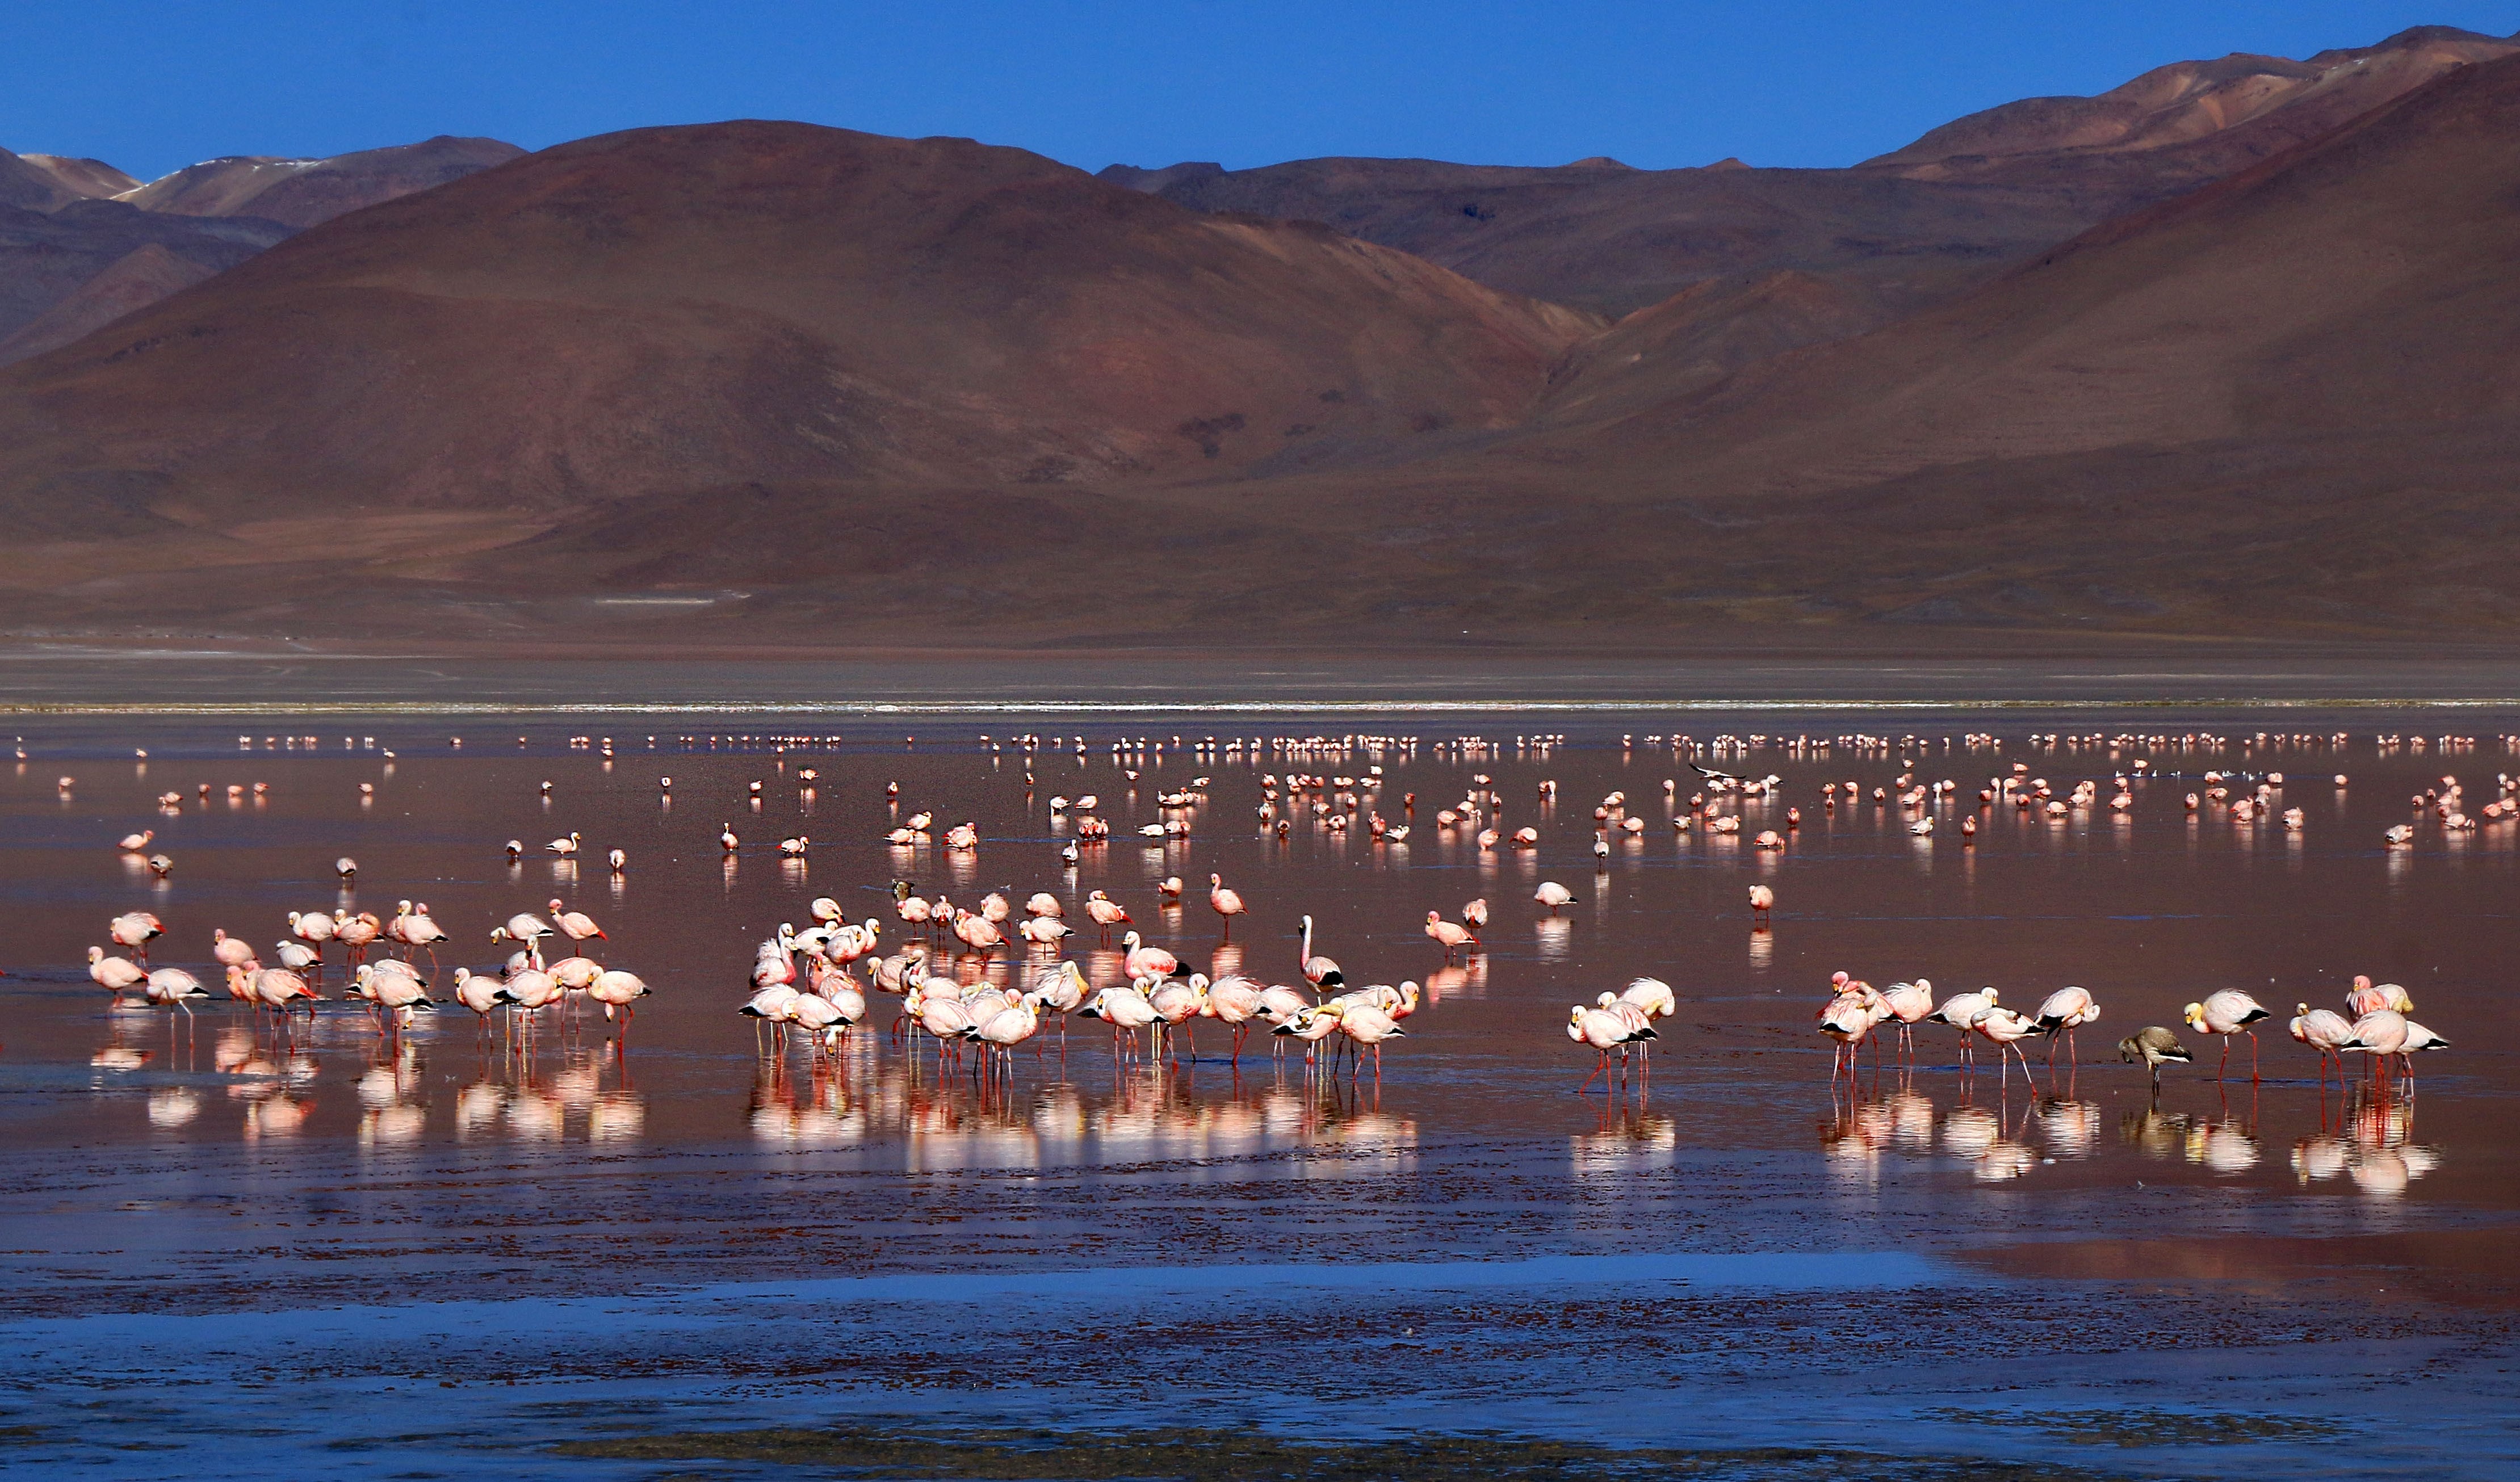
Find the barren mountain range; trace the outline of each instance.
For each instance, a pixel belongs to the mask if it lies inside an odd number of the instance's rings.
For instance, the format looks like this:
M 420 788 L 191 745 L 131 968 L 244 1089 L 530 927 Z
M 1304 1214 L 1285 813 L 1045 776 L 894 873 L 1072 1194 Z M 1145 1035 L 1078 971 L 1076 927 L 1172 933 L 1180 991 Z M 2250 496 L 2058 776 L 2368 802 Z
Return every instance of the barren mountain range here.
M 0 156 L 0 615 L 14 631 L 148 631 L 766 643 L 1069 644 L 1097 640 L 1682 646 L 1890 623 L 2015 633 L 2413 635 L 2520 629 L 2520 584 L 2496 556 L 2513 522 L 2520 382 L 2520 44 L 2430 27 L 2362 50 L 2168 66 L 2094 99 L 2027 100 L 1954 122 L 1850 170 L 1634 170 L 1607 158 L 1538 170 L 1375 159 L 1080 172 L 1015 150 L 760 121 L 636 130 L 521 156 L 488 141 L 442 140 L 323 163 L 219 160 L 142 187 L 94 160 Z M 43 282 L 11 245 L 46 230 L 107 243 Z

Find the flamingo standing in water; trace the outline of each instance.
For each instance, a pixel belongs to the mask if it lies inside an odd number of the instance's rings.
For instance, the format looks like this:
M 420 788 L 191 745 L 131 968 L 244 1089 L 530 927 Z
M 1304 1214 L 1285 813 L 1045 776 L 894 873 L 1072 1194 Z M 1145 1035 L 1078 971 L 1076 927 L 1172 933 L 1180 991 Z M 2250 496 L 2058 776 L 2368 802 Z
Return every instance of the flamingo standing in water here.
M 399 919 L 401 939 L 414 951 L 426 950 L 431 958 L 433 972 L 439 965 L 433 949 L 437 943 L 448 939 L 448 933 L 434 921 L 426 903 L 415 906 L 406 904 Z
M 1576 902 L 1579 898 L 1561 884 L 1553 881 L 1545 881 L 1535 891 L 1534 900 L 1545 906 L 1552 917 L 1563 906 Z
M 89 970 L 93 980 L 110 991 L 118 1003 L 124 992 L 146 981 L 149 971 L 124 958 L 108 956 L 102 947 L 91 946 L 88 953 Z
M 2037 1031 L 2037 1019 L 1998 1006 L 1978 1016 L 1973 1026 L 1976 1032 L 1999 1046 L 1999 1061 L 2008 1086 L 2008 1055 L 2022 1059 L 2026 1078 L 2029 1074 L 2026 1060 L 2018 1047 L 2018 1041 Z
M 1926 1016 L 1927 1020 L 1946 1023 L 1959 1032 L 1959 1064 L 1972 1067 L 1974 1063 L 1974 1041 L 1971 1035 L 1977 1018 L 1998 1006 L 1999 994 L 1995 987 L 1990 986 L 1974 992 L 1955 995 Z
M 2078 1063 L 2078 1054 L 2074 1046 L 2073 1030 L 2081 1025 L 2095 1021 L 2099 1015 L 2099 1008 L 2089 992 L 2079 987 L 2068 986 L 2049 995 L 2034 1017 L 2038 1030 L 2048 1035 L 2050 1042 L 2049 1063 L 2052 1068 L 2059 1032 L 2066 1039 L 2068 1065 Z
M 1748 887 L 1748 900 L 1755 921 L 1764 921 L 1771 916 L 1776 900 L 1774 890 L 1766 884 L 1753 884 Z
M 1395 1017 L 1373 1004 L 1337 1000 L 1322 1010 L 1336 1017 L 1336 1029 L 1345 1034 L 1354 1046 L 1371 1050 L 1375 1063 L 1377 1083 L 1380 1075 L 1380 1048 L 1384 1040 L 1406 1036 Z M 1357 1072 L 1352 1061 L 1351 1076 Z
M 2259 1081 L 2256 1032 L 2251 1026 L 2258 1021 L 2272 1017 L 2271 1012 L 2246 993 L 2232 988 L 2216 992 L 2200 1002 L 2187 1005 L 2183 1011 L 2184 1020 L 2192 1029 L 2217 1035 L 2224 1041 L 2224 1051 L 2216 1079 L 2221 1080 L 2228 1068 L 2229 1036 L 2236 1033 L 2246 1033 L 2252 1041 L 2252 1082 Z
M 2381 1009 L 2361 1016 L 2351 1027 L 2351 1037 L 2340 1049 L 2362 1053 L 2370 1057 L 2373 1068 L 2385 1078 L 2389 1055 L 2399 1055 L 2411 1069 L 2406 1055 L 2412 1026 L 2403 1013 L 2391 1009 Z
M 2319 1052 L 2321 1079 L 2325 1078 L 2331 1058 L 2335 1060 L 2341 1078 L 2342 1072 L 2342 1052 L 2356 1037 L 2353 1023 L 2334 1011 L 2322 1009 L 2314 1010 L 2305 1003 L 2297 1003 L 2295 1015 L 2287 1025 L 2291 1038 Z
M 1468 927 L 1444 920 L 1438 912 L 1430 910 L 1426 918 L 1425 934 L 1445 948 L 1445 959 L 1448 963 L 1465 946 L 1477 946 L 1477 938 Z
M 1313 951 L 1314 920 L 1309 914 L 1301 917 L 1299 966 L 1301 973 L 1319 994 L 1330 989 L 1345 987 L 1343 975 L 1337 964 L 1325 956 L 1316 956 Z
M 575 942 L 580 942 L 593 938 L 609 940 L 600 926 L 588 916 L 580 912 L 565 910 L 562 899 L 555 898 L 547 902 L 553 924 L 561 934 Z
M 1934 1006 L 1930 981 L 1921 978 L 1913 981 L 1896 983 L 1880 994 L 1883 1005 L 1889 1011 L 1889 1022 L 1896 1024 L 1902 1056 L 1913 1058 L 1912 1026 L 1923 1020 L 1932 1012 Z
M 1623 1055 L 1628 1045 L 1657 1037 L 1650 1025 L 1640 1025 L 1607 1009 L 1572 1005 L 1566 1028 L 1567 1037 L 1576 1043 L 1588 1045 L 1598 1053 L 1596 1068 L 1576 1090 L 1579 1095 L 1607 1071 L 1613 1052 Z
M 145 912 L 132 912 L 114 918 L 109 924 L 109 935 L 116 944 L 132 951 L 137 962 L 143 968 L 148 966 L 147 943 L 163 932 L 162 923 L 152 914 Z
M 1239 974 L 1226 974 L 1208 986 L 1203 1012 L 1226 1024 L 1234 1031 L 1232 1060 L 1237 1063 L 1251 1020 L 1263 1011 L 1265 990 L 1253 980 Z
M 1104 891 L 1098 889 L 1090 893 L 1085 905 L 1086 913 L 1098 925 L 1100 939 L 1107 944 L 1111 926 L 1131 924 L 1132 919 L 1124 908 L 1109 899 Z
M 1221 875 L 1211 873 L 1210 905 L 1223 921 L 1223 940 L 1230 940 L 1231 923 L 1234 917 L 1247 913 L 1247 909 L 1238 893 L 1222 885 Z
M 256 967 L 255 954 L 248 944 L 240 939 L 231 937 L 221 928 L 214 928 L 212 950 L 214 959 L 223 968 L 229 966 Z
M 1181 970 L 1179 961 L 1175 955 L 1163 949 L 1145 946 L 1139 933 L 1133 930 L 1123 935 L 1124 970 L 1132 980 L 1147 979 L 1162 980 L 1177 975 Z

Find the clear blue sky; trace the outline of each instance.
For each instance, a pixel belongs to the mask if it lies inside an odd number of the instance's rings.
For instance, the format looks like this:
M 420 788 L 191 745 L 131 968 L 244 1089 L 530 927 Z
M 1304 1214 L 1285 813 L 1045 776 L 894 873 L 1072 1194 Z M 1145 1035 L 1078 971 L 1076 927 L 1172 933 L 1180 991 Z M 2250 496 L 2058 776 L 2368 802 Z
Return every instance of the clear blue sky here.
M 742 116 L 789 117 L 901 135 L 954 134 L 1023 147 L 1083 166 L 1215 158 L 1236 167 L 1321 155 L 1416 156 L 1503 163 L 1552 163 L 1602 153 L 1654 168 L 1736 156 L 1762 165 L 1838 165 L 1886 150 L 1950 117 L 2025 95 L 2097 92 L 2156 64 L 2243 50 L 2299 56 L 2432 22 L 2504 34 L 2520 26 L 2520 5 L 2379 0 L 1853 3 L 821 3 L 658 0 L 571 5 L 464 0 L 17 0 L 0 53 L 0 147 L 101 157 L 146 178 L 216 154 L 324 155 L 447 133 L 492 135 L 533 148 L 621 127 Z

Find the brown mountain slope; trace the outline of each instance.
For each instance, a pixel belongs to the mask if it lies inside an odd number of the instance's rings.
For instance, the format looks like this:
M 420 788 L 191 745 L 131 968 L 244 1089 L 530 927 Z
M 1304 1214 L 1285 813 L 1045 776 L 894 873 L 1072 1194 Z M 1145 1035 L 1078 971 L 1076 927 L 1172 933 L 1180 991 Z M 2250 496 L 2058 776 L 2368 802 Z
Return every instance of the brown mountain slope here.
M 85 199 L 109 199 L 140 187 L 142 183 L 117 168 L 97 159 L 38 154 L 16 157 L 22 162 L 46 175 L 64 190 Z
M 1603 553 L 1586 588 L 1588 616 L 1665 626 L 1725 616 L 1788 621 L 1874 616 L 2001 624 L 2088 623 L 2205 632 L 2312 627 L 2418 631 L 2455 618 L 2464 631 L 2520 629 L 2520 577 L 2499 554 L 2520 526 L 2520 283 L 2507 272 L 2520 239 L 2520 56 L 2456 70 L 2337 133 L 2201 191 L 2110 224 L 1964 298 L 1860 338 L 1772 358 L 1714 387 L 1692 375 L 1651 406 L 1620 386 L 1617 418 L 1573 432 L 1521 439 L 1412 472 L 1416 490 L 1479 488 L 1487 516 L 1545 505 L 1598 531 Z M 1544 588 L 1574 579 L 1577 561 L 1524 541 Z M 1666 561 L 1633 562 L 1659 532 Z
M 1772 489 L 1818 488 L 1960 462 L 2241 438 L 2303 438 L 2499 421 L 2520 384 L 2520 284 L 2506 269 L 2520 252 L 2520 215 L 2506 203 L 2520 193 L 2520 56 L 2460 69 L 2328 137 L 2193 194 L 2101 227 L 1965 299 L 1864 338 L 1750 372 L 1700 408 L 1629 419 L 1610 435 L 1774 470 L 1759 482 Z
M 1320 221 L 1354 237 L 1413 252 L 1502 291 L 1623 314 L 1702 282 L 1733 276 L 1746 282 L 1782 269 L 1841 275 L 1853 292 L 1893 311 L 1930 300 L 2090 225 L 2103 213 L 2046 192 L 1907 180 L 1887 172 L 1725 168 L 1646 171 L 1604 160 L 1544 168 L 1459 165 L 1431 160 L 1329 158 L 1179 177 L 1159 188 L 1165 198 L 1196 208 Z
M 75 200 L 45 212 L 0 205 L 0 339 L 16 334 L 105 270 L 144 246 L 155 244 L 206 268 L 221 269 L 245 260 L 287 236 L 286 228 L 255 219 L 207 220 L 150 213 L 113 201 Z
M 547 512 L 750 479 L 1088 484 L 1330 463 L 1518 423 L 1542 389 L 1547 366 L 1599 322 L 1479 288 L 1429 264 L 1311 227 L 1197 214 L 1020 152 L 947 139 L 896 140 L 794 124 L 737 123 L 638 131 L 578 142 L 329 223 L 100 336 L 0 374 L 0 494 L 98 484 L 152 488 L 160 513 L 209 523 L 362 507 Z
M 2457 67 L 2520 53 L 2520 41 L 2445 27 L 2415 27 L 2367 48 L 2331 50 L 2303 61 L 2239 53 L 2213 62 L 2182 62 L 2154 69 L 2098 96 L 2025 99 L 1944 124 L 1903 149 L 1865 162 L 1917 179 L 1994 180 L 2026 186 L 2075 170 L 2104 181 L 2131 183 L 2150 176 L 2160 194 L 2219 177 L 2321 135 Z
M 15 333 L 0 338 L 0 365 L 7 365 L 72 342 L 123 317 L 214 275 L 214 269 L 181 256 L 154 241 L 135 248 L 55 303 Z
M 330 157 L 230 157 L 195 164 L 131 191 L 120 198 L 145 209 L 173 214 L 204 216 L 249 215 L 298 228 L 308 227 L 354 209 L 441 185 L 520 157 L 524 151 L 496 139 L 440 136 L 416 144 L 357 152 Z

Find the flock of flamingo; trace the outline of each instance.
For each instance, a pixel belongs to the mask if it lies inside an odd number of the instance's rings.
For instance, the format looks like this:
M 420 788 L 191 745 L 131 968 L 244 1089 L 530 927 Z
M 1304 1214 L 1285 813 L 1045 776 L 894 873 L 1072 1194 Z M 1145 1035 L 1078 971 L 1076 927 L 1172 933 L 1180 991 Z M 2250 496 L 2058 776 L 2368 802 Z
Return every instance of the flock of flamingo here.
M 1346 1052 L 1352 1076 L 1369 1056 L 1378 1078 L 1383 1047 L 1427 1001 L 1416 980 L 1352 985 L 1336 962 L 1315 951 L 1313 917 L 1304 916 L 1293 965 L 1300 983 L 1190 971 L 1176 955 L 1124 930 L 1119 980 L 1099 985 L 1058 951 L 1076 930 L 1058 894 L 1037 890 L 1019 907 L 996 891 L 969 910 L 894 882 L 895 922 L 913 939 L 887 956 L 878 920 L 849 922 L 836 899 L 814 899 L 806 930 L 785 924 L 756 950 L 741 1012 L 766 1025 L 778 1046 L 797 1041 L 824 1055 L 868 1021 L 870 993 L 896 999 L 889 1032 L 930 1041 L 941 1061 L 975 1055 L 975 1075 L 1006 1074 L 1015 1049 L 1077 1016 L 1108 1027 L 1115 1060 L 1197 1054 L 1193 1035 L 1203 1019 L 1229 1033 L 1236 1062 L 1255 1025 L 1267 1029 L 1277 1055 L 1298 1045 L 1308 1065 Z M 424 904 L 402 901 L 391 921 L 346 910 L 291 913 L 270 966 L 245 941 L 214 930 L 210 946 L 231 999 L 282 1023 L 320 1003 L 328 946 L 344 948 L 342 999 L 360 1001 L 383 1032 L 398 1031 L 428 1008 L 444 931 Z M 1956 1030 L 1964 1073 L 1981 1042 L 1995 1046 L 2001 1074 L 2030 1066 L 2021 1042 L 2043 1037 L 2076 1062 L 2075 1032 L 2101 1016 L 2088 990 L 2062 987 L 2027 1012 L 2002 1004 L 1993 986 L 1940 1000 L 1923 977 L 1879 989 L 1839 971 L 1814 1018 L 1836 1045 L 1831 1076 L 1855 1076 L 1861 1047 L 1893 1038 L 1899 1057 L 1914 1056 L 1913 1027 L 1930 1022 Z M 626 1025 L 648 985 L 584 954 L 606 934 L 589 917 L 551 899 L 548 919 L 518 913 L 488 933 L 514 951 L 496 970 L 455 969 L 450 996 L 483 1024 L 504 1013 L 514 1039 L 527 1039 L 543 1013 L 584 999 Z M 2404 987 L 2356 978 L 2342 1013 L 2299 1004 L 2289 1032 L 2342 1078 L 2346 1055 L 2365 1055 L 2374 1077 L 2411 1073 L 2411 1055 L 2450 1043 L 2410 1017 L 2414 1005 Z M 1598 1058 L 1579 1090 L 1639 1065 L 1681 1001 L 1667 982 L 1642 975 L 1568 1010 L 1562 1033 Z M 130 958 L 90 947 L 89 975 L 120 1003 L 128 995 L 188 1013 L 215 995 L 189 969 L 149 965 L 148 945 L 165 930 L 156 915 L 133 911 L 111 921 L 108 934 Z M 1363 777 L 1265 776 L 1260 827 L 1281 834 L 1307 812 L 1326 826 L 1358 816 L 1375 839 L 1405 839 L 1409 828 L 1370 806 L 1383 770 Z M 2183 1008 L 2184 1024 L 2223 1041 L 2218 1080 L 2228 1068 L 2231 1036 L 2247 1035 L 2257 1079 L 2257 1026 L 2274 1014 L 2242 990 L 2225 988 Z M 1460 801 L 1436 812 L 1440 829 L 1475 829 L 1480 849 L 1535 847 L 1538 831 L 1501 831 L 1502 801 L 1481 773 Z M 1741 777 L 1689 761 L 1706 783 L 1674 827 L 1738 831 L 1723 799 L 1773 793 L 1780 779 Z M 2018 762 L 1979 793 L 1981 803 L 2059 810 L 2093 804 L 2098 787 L 2087 781 L 2062 799 Z M 1447 961 L 1478 950 L 1491 909 L 1482 897 L 1451 917 L 1429 910 L 1422 928 Z M 2192 1060 L 2174 1031 L 2156 1024 L 2119 1042 L 2120 1059 L 2145 1065 L 2157 1090 L 2162 1065 Z M 1038 955 L 1015 987 L 968 982 L 951 971 L 953 960 L 1019 950 Z M 1050 812 L 1073 824 L 1063 859 L 1109 832 L 1090 795 L 1049 799 Z M 1165 817 L 1143 830 L 1151 839 L 1184 836 L 1207 778 L 1161 796 Z M 1619 790 L 1593 808 L 1596 856 L 1606 856 L 1610 835 L 1643 829 Z M 1134 922 L 1124 906 L 1097 888 L 1079 906 L 1102 943 Z M 2415 799 L 2452 829 L 2467 825 L 2455 777 Z M 898 824 L 885 836 L 896 847 L 929 840 L 933 811 L 899 818 L 897 782 L 886 789 Z M 1225 939 L 1249 908 L 1213 873 L 1206 893 Z M 1917 785 L 1904 759 L 1898 800 L 1912 809 L 1957 790 L 1958 784 Z M 2270 771 L 2230 806 L 2271 810 L 2283 775 Z M 1765 931 L 1778 898 L 1764 882 L 1746 890 L 1754 930 Z M 1551 916 L 1580 898 L 1559 882 L 1542 881 L 1531 899 Z M 975 851 L 980 835 L 968 822 L 944 831 L 948 851 Z M 2238 773 L 2207 772 L 2208 799 L 2226 801 Z M 553 856 L 576 856 L 583 836 L 574 831 L 543 846 Z M 142 831 L 119 841 L 125 854 L 141 857 L 156 835 Z M 1161 903 L 1177 904 L 1185 887 L 1177 876 L 1155 886 Z M 804 833 L 780 840 L 782 853 L 802 857 L 812 842 Z M 2481 811 L 2492 820 L 2520 811 L 2499 797 Z M 2120 773 L 2112 808 L 2129 803 L 2130 773 Z M 542 945 L 563 938 L 570 955 L 547 961 Z M 728 825 L 719 841 L 731 857 L 741 842 Z M 346 856 L 335 863 L 345 883 L 359 868 Z M 1834 809 L 1841 786 L 1823 786 L 1822 806 Z M 145 861 L 161 877 L 172 865 L 160 854 Z M 1782 835 L 1764 832 L 1757 847 L 1783 848 Z M 608 854 L 616 876 L 628 866 L 623 850 Z M 1023 739 L 1028 791 L 1035 739 Z M 514 838 L 504 848 L 513 863 L 526 848 Z

